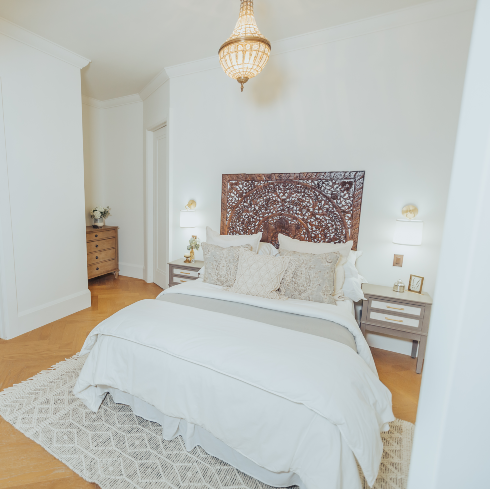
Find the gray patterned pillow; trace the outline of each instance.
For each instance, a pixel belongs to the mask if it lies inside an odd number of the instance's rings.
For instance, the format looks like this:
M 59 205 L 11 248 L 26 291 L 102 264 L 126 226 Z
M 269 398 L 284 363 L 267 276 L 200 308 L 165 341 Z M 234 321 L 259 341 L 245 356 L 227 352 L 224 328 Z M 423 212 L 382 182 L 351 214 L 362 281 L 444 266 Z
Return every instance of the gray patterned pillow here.
M 312 254 L 289 251 L 280 249 L 280 255 L 292 258 L 290 263 L 294 264 L 294 269 L 287 270 L 282 280 L 279 292 L 289 298 L 331 304 L 335 305 L 336 303 L 333 297 L 335 288 L 335 271 L 336 265 L 341 255 L 336 252 L 321 254 Z
M 202 244 L 205 266 L 203 282 L 231 288 L 235 282 L 239 260 L 239 249 L 252 250 L 252 246 L 247 244 L 240 246 L 234 246 L 225 248 L 203 242 Z

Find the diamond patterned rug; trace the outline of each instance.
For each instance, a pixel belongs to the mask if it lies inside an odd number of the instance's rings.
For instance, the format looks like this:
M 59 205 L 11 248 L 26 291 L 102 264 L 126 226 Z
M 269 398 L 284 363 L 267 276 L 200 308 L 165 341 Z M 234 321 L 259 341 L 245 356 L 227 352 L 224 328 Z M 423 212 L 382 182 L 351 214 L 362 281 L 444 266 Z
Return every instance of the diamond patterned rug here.
M 0 415 L 16 428 L 40 445 L 87 481 L 96 483 L 103 488 L 271 488 L 224 462 L 208 454 L 199 445 L 188 453 L 180 436 L 168 442 L 162 438 L 160 425 L 136 416 L 129 406 L 115 403 L 108 394 L 98 412 L 94 413 L 87 409 L 79 399 L 72 394 L 73 387 L 86 358 L 75 356 L 22 383 L 0 392 Z M 398 419 L 390 425 L 390 431 L 382 434 L 384 450 L 380 471 L 374 488 L 406 488 L 414 428 L 413 424 Z M 363 488 L 369 488 L 365 480 L 362 476 Z

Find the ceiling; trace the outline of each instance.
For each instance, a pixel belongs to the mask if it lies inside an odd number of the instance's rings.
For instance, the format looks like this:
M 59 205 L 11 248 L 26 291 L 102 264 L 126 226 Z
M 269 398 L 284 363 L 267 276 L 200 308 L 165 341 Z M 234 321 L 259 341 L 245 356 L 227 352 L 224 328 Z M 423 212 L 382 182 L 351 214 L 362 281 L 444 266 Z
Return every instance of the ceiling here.
M 82 94 L 101 100 L 137 93 L 165 67 L 209 57 L 217 54 L 218 49 L 231 33 L 238 17 L 239 0 L 0 0 L 0 16 L 83 56 L 92 60 L 90 64 L 82 70 Z M 255 16 L 259 29 L 271 42 L 304 33 L 423 3 L 430 0 L 255 0 Z

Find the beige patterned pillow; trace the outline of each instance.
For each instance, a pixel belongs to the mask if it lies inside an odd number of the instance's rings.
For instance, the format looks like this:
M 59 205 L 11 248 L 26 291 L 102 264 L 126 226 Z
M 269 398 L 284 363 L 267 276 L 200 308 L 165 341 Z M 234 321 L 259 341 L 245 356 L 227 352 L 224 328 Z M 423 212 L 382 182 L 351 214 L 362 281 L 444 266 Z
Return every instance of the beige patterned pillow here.
M 236 278 L 234 285 L 229 290 L 236 293 L 262 297 L 272 299 L 287 299 L 277 292 L 284 274 L 289 265 L 290 261 L 289 257 L 277 257 L 270 255 L 260 255 L 242 249 L 239 252 L 240 256 Z
M 221 286 L 230 287 L 234 284 L 236 277 L 238 267 L 240 250 L 248 251 L 252 250 L 252 246 L 247 244 L 239 246 L 233 246 L 225 248 L 203 242 L 202 244 L 205 266 L 203 281 L 204 282 Z
M 288 270 L 284 276 L 280 286 L 279 293 L 289 298 L 331 304 L 335 305 L 336 303 L 333 297 L 335 288 L 335 271 L 336 265 L 341 256 L 338 252 L 319 254 L 301 253 L 280 249 L 280 256 L 285 257 L 289 257 L 294 265 L 294 270 Z

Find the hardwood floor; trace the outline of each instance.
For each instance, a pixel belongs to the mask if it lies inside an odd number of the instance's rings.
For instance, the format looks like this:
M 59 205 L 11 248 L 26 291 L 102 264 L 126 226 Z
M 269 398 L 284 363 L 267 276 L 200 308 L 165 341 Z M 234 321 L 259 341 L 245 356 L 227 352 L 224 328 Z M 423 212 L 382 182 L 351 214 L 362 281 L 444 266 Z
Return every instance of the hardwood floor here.
M 89 287 L 92 293 L 92 307 L 8 341 L 0 340 L 0 391 L 22 381 L 79 352 L 87 335 L 100 322 L 122 308 L 142 299 L 153 298 L 162 290 L 154 284 L 148 284 L 141 280 L 120 276 L 116 280 L 112 274 L 89 280 Z M 15 429 L 0 417 L 0 488 L 98 488 L 95 484 L 88 483 L 34 442 Z M 415 422 L 421 379 L 421 375 L 415 374 L 415 360 L 409 357 L 373 348 L 373 354 L 381 380 L 393 393 L 393 407 L 395 416 L 411 422 Z

